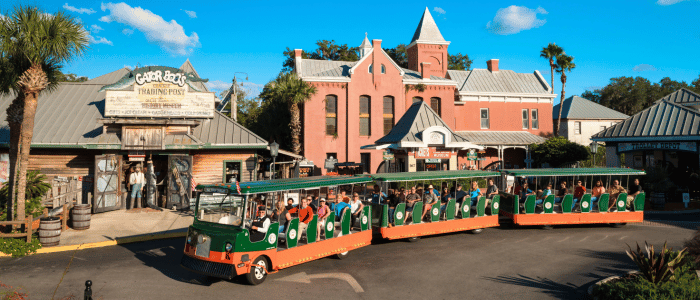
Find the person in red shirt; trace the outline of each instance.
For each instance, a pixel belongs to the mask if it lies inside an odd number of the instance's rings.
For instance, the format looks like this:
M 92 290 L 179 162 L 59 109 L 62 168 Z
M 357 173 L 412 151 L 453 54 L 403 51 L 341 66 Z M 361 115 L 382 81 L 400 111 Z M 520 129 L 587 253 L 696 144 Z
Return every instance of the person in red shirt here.
M 574 190 L 574 196 L 572 209 L 573 211 L 573 206 L 575 206 L 578 201 L 580 201 L 583 196 L 586 192 L 586 188 L 582 185 L 582 181 L 580 180 L 578 180 Z
M 314 213 L 311 207 L 307 205 L 312 201 L 310 196 L 302 200 L 302 204 L 289 210 L 289 213 L 297 213 L 300 221 L 299 226 L 299 234 L 306 232 L 307 227 L 309 222 L 313 219 Z

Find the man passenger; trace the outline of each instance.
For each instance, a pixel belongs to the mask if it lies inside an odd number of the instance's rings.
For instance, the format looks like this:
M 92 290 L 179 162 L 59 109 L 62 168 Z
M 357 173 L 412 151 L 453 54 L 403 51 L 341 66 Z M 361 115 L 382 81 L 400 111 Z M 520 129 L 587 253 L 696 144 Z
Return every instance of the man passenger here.
M 404 223 L 406 223 L 408 219 L 412 214 L 415 203 L 421 200 L 421 196 L 416 193 L 416 186 L 413 186 L 408 194 L 405 198 L 406 203 L 405 216 Z
M 299 225 L 299 234 L 305 233 L 309 223 L 313 218 L 314 214 L 312 208 L 308 205 L 312 200 L 310 196 L 302 200 L 301 205 L 293 208 L 289 212 L 293 214 L 297 212 L 300 220 Z
M 609 192 L 610 193 L 609 204 L 609 210 L 616 207 L 617 200 L 620 194 L 622 193 L 626 193 L 625 189 L 619 185 L 619 181 L 617 180 L 613 180 L 612 185 Z
M 427 189 L 425 193 L 425 198 L 421 220 L 425 217 L 426 213 L 427 213 L 431 210 L 432 206 L 433 205 L 439 201 L 439 196 L 435 193 L 434 188 L 432 184 L 430 184 Z

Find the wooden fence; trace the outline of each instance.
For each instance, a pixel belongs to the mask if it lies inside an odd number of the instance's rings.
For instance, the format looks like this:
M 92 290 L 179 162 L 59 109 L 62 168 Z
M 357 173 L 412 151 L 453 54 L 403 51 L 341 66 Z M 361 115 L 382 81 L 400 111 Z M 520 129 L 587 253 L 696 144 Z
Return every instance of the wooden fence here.
M 76 177 L 63 177 L 57 176 L 52 179 L 51 184 L 51 190 L 42 198 L 42 203 L 45 207 L 54 209 L 61 208 L 64 204 L 68 204 L 71 208 L 75 203 L 82 204 L 82 182 Z
M 31 242 L 32 234 L 32 224 L 33 218 L 28 218 L 23 221 L 0 221 L 0 225 L 10 226 L 11 229 L 14 226 L 20 226 L 24 225 L 21 231 L 25 231 L 22 233 L 0 233 L 0 237 L 26 237 L 26 242 L 29 243 Z

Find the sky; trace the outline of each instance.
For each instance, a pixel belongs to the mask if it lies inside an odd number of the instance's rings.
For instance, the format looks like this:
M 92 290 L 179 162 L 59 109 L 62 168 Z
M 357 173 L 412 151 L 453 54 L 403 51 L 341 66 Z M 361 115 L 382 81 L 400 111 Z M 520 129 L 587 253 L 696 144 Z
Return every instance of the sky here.
M 121 68 L 149 65 L 179 66 L 188 58 L 201 77 L 209 79 L 208 87 L 216 92 L 229 87 L 234 75 L 254 93 L 280 72 L 284 58 L 282 53 L 286 47 L 313 50 L 317 40 L 334 40 L 338 43 L 359 46 L 367 32 L 369 39 L 381 39 L 383 48 L 409 43 L 425 9 L 429 9 L 444 38 L 451 42 L 447 52 L 467 54 L 473 61 L 472 68 L 486 68 L 486 60 L 497 58 L 501 68 L 528 74 L 538 69 L 548 81 L 551 74 L 548 61 L 539 57 L 539 51 L 551 41 L 562 47 L 568 55 L 574 56 L 575 69 L 567 75 L 566 96 L 579 95 L 586 90 L 604 87 L 611 78 L 623 76 L 642 76 L 655 83 L 664 77 L 691 82 L 700 76 L 700 26 L 695 22 L 700 9 L 700 0 L 680 0 L 580 1 L 576 0 L 506 1 L 401 1 L 400 6 L 391 1 L 352 2 L 246 1 L 188 1 L 168 0 L 113 2 L 62 0 L 23 1 L 5 0 L 0 7 L 0 13 L 6 16 L 15 5 L 34 5 L 49 13 L 63 11 L 79 19 L 90 34 L 91 47 L 83 56 L 65 64 L 64 72 L 93 78 Z M 558 95 L 561 91 L 561 83 L 556 73 L 554 89 Z

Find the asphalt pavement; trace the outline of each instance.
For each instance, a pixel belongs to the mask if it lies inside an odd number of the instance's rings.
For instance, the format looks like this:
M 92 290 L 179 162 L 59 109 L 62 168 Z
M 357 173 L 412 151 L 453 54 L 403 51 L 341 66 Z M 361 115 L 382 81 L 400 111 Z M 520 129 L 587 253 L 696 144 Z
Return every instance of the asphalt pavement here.
M 209 278 L 188 272 L 179 266 L 184 240 L 180 238 L 75 251 L 35 255 L 22 258 L 0 258 L 0 283 L 22 287 L 32 299 L 51 299 L 68 265 L 69 269 L 56 292 L 56 299 L 72 295 L 82 298 L 85 280 L 92 280 L 95 299 L 210 299 L 263 298 L 297 299 L 304 298 L 380 299 L 443 299 L 464 298 L 487 299 L 585 299 L 587 286 L 603 278 L 624 273 L 635 268 L 624 252 L 628 245 L 647 242 L 660 246 L 666 241 L 677 250 L 692 234 L 693 230 L 672 226 L 661 227 L 633 225 L 617 228 L 602 226 L 555 227 L 552 231 L 535 227 L 512 229 L 488 228 L 480 234 L 456 233 L 423 238 L 416 242 L 396 241 L 376 244 L 353 251 L 347 259 L 326 258 L 272 273 L 261 286 L 246 286 L 241 278 L 228 281 Z

